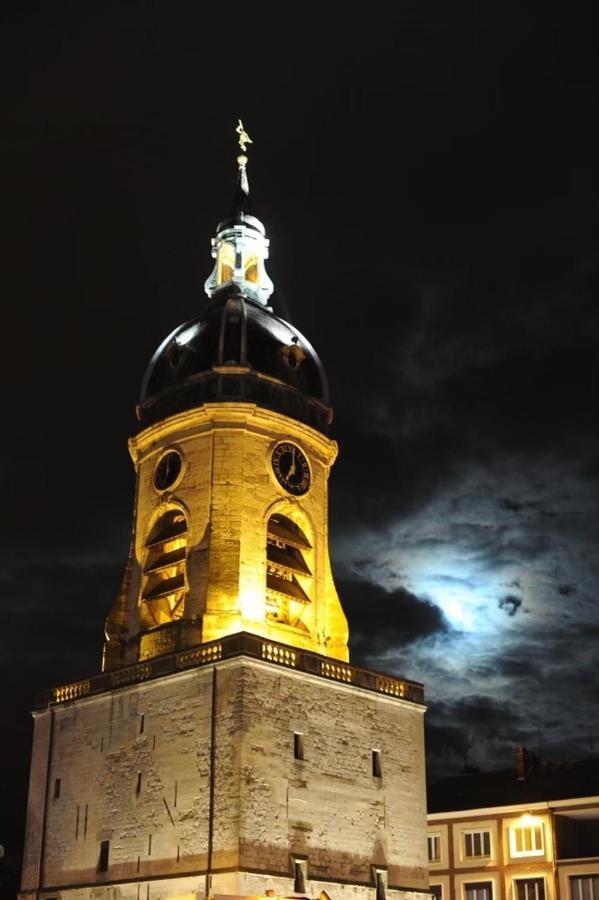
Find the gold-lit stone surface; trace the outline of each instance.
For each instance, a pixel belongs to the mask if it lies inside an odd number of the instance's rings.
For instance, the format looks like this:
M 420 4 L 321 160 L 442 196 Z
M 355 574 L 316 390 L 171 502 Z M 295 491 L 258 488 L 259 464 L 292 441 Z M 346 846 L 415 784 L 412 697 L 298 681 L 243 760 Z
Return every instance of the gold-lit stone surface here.
M 347 623 L 332 578 L 328 548 L 328 475 L 337 454 L 337 445 L 321 433 L 293 419 L 248 403 L 217 403 L 175 415 L 139 433 L 129 444 L 137 475 L 136 511 L 131 554 L 123 587 L 106 622 L 105 671 L 245 631 L 347 662 Z M 287 602 L 295 608 L 288 619 L 296 625 L 274 620 L 267 596 L 267 525 L 273 515 L 281 515 L 297 525 L 313 549 L 305 553 L 311 572 L 294 574 L 301 590 Z M 174 621 L 153 629 L 147 607 L 148 581 L 154 550 L 148 547 L 157 522 L 171 511 L 182 511 L 186 521 L 185 560 L 164 571 L 173 586 L 173 596 L 152 601 L 164 618 L 172 608 Z M 300 498 L 287 494 L 272 473 L 271 454 L 279 440 L 293 441 L 310 461 L 311 489 Z M 175 448 L 183 455 L 184 471 L 172 491 L 157 492 L 153 482 L 155 466 L 167 448 Z M 160 593 L 155 580 L 151 590 Z M 165 543 L 166 552 L 172 552 L 171 544 Z

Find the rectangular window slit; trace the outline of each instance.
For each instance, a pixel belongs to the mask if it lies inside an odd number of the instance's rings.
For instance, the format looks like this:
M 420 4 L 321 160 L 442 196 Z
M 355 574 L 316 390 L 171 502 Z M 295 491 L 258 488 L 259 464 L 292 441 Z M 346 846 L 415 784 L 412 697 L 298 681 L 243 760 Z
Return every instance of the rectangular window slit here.
M 83 836 L 85 840 L 87 832 L 88 816 L 88 804 L 86 804 L 85 807 L 84 825 Z
M 374 877 L 376 892 L 376 900 L 386 900 L 386 882 L 387 874 L 385 870 L 374 868 Z
M 299 760 L 304 760 L 304 736 L 302 733 L 294 732 L 294 740 L 293 745 L 294 759 Z
M 145 720 L 145 716 L 142 712 L 139 717 L 139 733 L 142 734 L 144 733 Z
M 152 836 L 150 833 L 148 843 L 148 855 L 151 855 L 152 849 Z
M 174 799 L 173 803 L 174 807 L 177 807 L 178 789 L 178 783 L 179 782 L 175 781 L 174 786 Z
M 306 891 L 306 880 L 307 860 L 295 859 L 293 860 L 294 878 L 294 892 L 304 894 Z
M 77 840 L 79 835 L 79 830 L 80 812 L 80 808 L 79 803 L 77 806 L 76 823 L 75 839 Z
M 373 777 L 382 778 L 381 763 L 381 754 L 380 750 L 376 750 L 372 749 L 372 773 Z
M 61 787 L 61 780 L 60 778 L 56 778 L 54 784 L 54 799 L 58 799 L 60 797 Z
M 104 872 L 108 871 L 110 842 L 107 840 L 101 842 L 100 846 L 100 850 L 98 866 L 98 872 Z
M 180 845 L 177 845 L 177 864 L 180 860 Z
M 142 775 L 141 771 L 138 771 L 137 775 L 136 786 L 136 794 L 140 794 L 141 790 L 141 787 Z

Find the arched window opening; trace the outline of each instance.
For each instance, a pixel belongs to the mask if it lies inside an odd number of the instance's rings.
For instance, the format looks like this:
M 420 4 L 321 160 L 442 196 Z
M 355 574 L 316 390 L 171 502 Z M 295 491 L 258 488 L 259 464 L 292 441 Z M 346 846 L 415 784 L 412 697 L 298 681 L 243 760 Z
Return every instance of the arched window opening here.
M 183 615 L 186 583 L 187 523 L 184 513 L 179 510 L 169 510 L 155 524 L 146 542 L 140 609 L 141 626 L 150 629 L 180 619 Z
M 305 631 L 309 630 L 302 619 L 311 601 L 312 572 L 309 565 L 312 547 L 302 530 L 290 519 L 278 514 L 270 517 L 267 528 L 267 537 L 266 616 L 269 621 L 288 625 Z
M 258 258 L 255 254 L 247 257 L 245 261 L 244 272 L 244 279 L 253 283 L 258 283 Z
M 224 242 L 221 246 L 218 252 L 218 261 L 217 284 L 223 284 L 233 279 L 235 264 L 235 249 L 232 244 Z

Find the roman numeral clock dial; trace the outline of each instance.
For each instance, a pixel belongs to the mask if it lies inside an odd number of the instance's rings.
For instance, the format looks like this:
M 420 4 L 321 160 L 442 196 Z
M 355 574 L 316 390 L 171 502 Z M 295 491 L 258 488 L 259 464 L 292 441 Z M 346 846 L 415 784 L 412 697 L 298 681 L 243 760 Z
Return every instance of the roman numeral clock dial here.
M 305 494 L 310 488 L 310 468 L 306 457 L 300 448 L 289 442 L 284 442 L 277 445 L 272 454 L 272 467 L 276 478 L 283 488 L 288 492 L 295 495 Z

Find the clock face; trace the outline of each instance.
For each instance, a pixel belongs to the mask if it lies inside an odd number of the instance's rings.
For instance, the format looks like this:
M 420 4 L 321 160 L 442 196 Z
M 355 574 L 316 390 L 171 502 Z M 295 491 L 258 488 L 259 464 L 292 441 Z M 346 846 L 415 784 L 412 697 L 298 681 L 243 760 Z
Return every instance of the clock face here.
M 174 450 L 170 450 L 161 458 L 154 472 L 154 485 L 157 490 L 162 491 L 172 486 L 177 480 L 181 472 L 182 466 L 182 459 L 179 453 Z
M 272 465 L 275 476 L 281 485 L 291 494 L 298 495 L 306 493 L 310 486 L 310 470 L 306 457 L 299 447 L 289 442 L 283 442 L 276 446 L 272 455 Z

